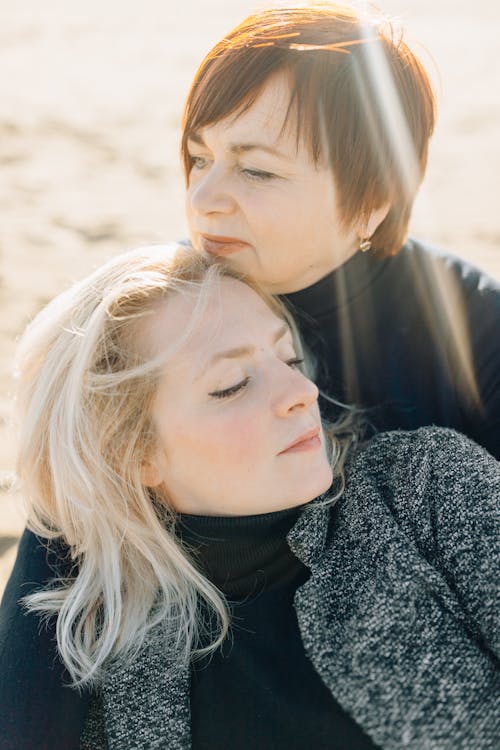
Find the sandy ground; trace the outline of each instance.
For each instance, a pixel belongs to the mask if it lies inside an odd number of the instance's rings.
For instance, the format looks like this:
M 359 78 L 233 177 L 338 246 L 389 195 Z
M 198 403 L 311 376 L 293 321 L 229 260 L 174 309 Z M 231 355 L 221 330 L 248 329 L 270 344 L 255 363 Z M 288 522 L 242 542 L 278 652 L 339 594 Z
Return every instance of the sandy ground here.
M 27 0 L 0 9 L 0 67 L 2 71 L 0 106 L 0 290 L 2 310 L 0 330 L 0 592 L 12 565 L 23 520 L 20 498 L 10 487 L 16 445 L 11 426 L 11 369 L 15 339 L 31 316 L 55 293 L 111 255 L 134 245 L 179 238 L 187 235 L 183 212 L 183 186 L 178 160 L 179 118 L 187 89 L 198 62 L 213 43 L 258 4 L 241 0 L 184 0 L 179 4 L 168 0 L 88 0 L 80 5 L 62 0 Z M 448 248 L 500 277 L 500 84 L 497 61 L 500 14 L 496 0 L 439 0 L 380 0 L 385 10 L 401 19 L 408 30 L 408 38 L 420 42 L 433 69 L 440 102 L 440 121 L 432 146 L 428 174 L 414 213 L 413 232 Z

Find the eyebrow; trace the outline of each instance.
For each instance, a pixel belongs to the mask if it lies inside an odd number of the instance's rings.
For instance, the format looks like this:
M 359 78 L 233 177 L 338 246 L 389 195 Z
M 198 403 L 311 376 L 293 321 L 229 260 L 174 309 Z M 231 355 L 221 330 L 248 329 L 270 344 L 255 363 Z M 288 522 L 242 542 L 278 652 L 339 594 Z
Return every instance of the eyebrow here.
M 255 350 L 256 346 L 241 346 L 218 352 L 213 355 L 206 364 L 202 371 L 205 372 L 208 368 L 212 366 L 217 362 L 223 359 L 235 359 L 251 355 Z M 288 333 L 290 332 L 289 326 L 285 323 L 277 330 L 272 339 L 273 344 L 275 344 Z
M 229 145 L 229 152 L 235 155 L 239 155 L 243 153 L 247 153 L 252 151 L 259 150 L 277 157 L 284 160 L 290 160 L 290 157 L 285 154 L 275 147 L 260 143 L 244 142 L 242 143 L 233 143 Z M 187 140 L 204 147 L 207 147 L 205 142 L 202 137 L 198 132 L 193 132 L 188 135 Z

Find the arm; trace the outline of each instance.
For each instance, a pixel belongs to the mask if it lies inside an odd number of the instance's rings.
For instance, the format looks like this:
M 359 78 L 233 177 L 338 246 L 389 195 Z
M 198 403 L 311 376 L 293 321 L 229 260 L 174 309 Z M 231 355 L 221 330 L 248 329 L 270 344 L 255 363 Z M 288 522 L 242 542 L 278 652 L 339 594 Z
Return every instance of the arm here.
M 66 686 L 70 680 L 59 658 L 55 638 L 55 624 L 54 619 L 45 626 L 37 614 L 29 613 L 19 602 L 20 598 L 44 585 L 54 576 L 56 560 L 47 549 L 46 540 L 41 540 L 26 529 L 20 542 L 16 563 L 6 588 L 0 609 L 0 744 L 0 750 L 41 750 L 59 747 L 69 750 L 80 747 L 80 736 L 90 697 Z
M 483 449 L 462 435 L 448 431 L 443 431 L 435 441 L 435 447 L 432 453 L 432 466 L 428 482 L 426 498 L 430 517 L 435 524 L 436 552 L 446 578 L 455 592 L 476 631 L 482 638 L 487 647 L 500 658 L 500 489 L 500 464 Z
M 465 350 L 461 335 L 460 318 L 458 312 L 452 313 L 453 323 L 450 333 L 449 340 L 451 369 L 458 400 L 462 407 L 463 425 L 460 430 L 484 447 L 500 461 L 500 283 L 483 272 L 457 259 L 448 259 L 447 263 L 454 278 L 458 279 L 457 288 L 461 289 L 461 301 L 465 317 L 471 357 L 474 368 L 480 403 L 476 404 L 473 398 L 467 398 L 467 368 L 452 365 L 462 361 L 461 355 Z
M 500 658 L 500 630 L 499 626 L 500 596 L 500 463 L 482 448 L 464 436 L 451 430 L 431 427 L 411 432 L 396 432 L 379 435 L 373 442 L 371 452 L 373 471 L 385 474 L 379 479 L 386 488 L 385 499 L 398 521 L 423 555 L 444 578 L 458 600 L 470 630 L 484 646 Z M 387 474 L 388 463 L 377 460 L 386 450 L 391 459 L 390 468 Z

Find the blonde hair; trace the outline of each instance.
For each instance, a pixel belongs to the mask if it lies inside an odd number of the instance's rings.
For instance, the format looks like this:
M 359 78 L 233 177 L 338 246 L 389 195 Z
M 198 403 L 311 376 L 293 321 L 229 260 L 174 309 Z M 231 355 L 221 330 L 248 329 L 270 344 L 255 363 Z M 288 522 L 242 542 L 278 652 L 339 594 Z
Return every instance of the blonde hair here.
M 18 474 L 28 507 L 28 525 L 36 534 L 49 539 L 62 539 L 68 546 L 73 570 L 62 571 L 50 586 L 25 598 L 28 609 L 57 617 L 56 633 L 59 652 L 75 686 L 97 684 L 108 659 L 132 660 L 152 628 L 161 624 L 173 658 L 184 661 L 217 648 L 227 634 L 229 623 L 228 607 L 221 592 L 197 569 L 173 531 L 175 512 L 141 482 L 141 468 L 156 445 L 151 413 L 159 376 L 170 353 L 147 358 L 139 352 L 140 322 L 153 313 L 159 304 L 173 294 L 196 292 L 191 325 L 180 334 L 175 346 L 182 344 L 200 320 L 214 282 L 226 275 L 252 285 L 277 314 L 294 326 L 282 305 L 248 280 L 224 265 L 181 245 L 137 250 L 117 257 L 51 302 L 31 323 L 20 342 L 18 357 L 18 407 L 22 425 L 18 461 Z M 332 458 L 338 477 L 342 477 L 342 459 L 347 443 L 332 435 Z

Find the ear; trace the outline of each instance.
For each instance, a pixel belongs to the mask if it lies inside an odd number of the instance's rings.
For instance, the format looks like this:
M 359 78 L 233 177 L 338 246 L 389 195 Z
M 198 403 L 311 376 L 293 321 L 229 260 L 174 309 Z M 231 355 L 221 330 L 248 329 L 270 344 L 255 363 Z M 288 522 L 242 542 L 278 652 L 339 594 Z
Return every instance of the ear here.
M 144 461 L 141 467 L 141 480 L 144 486 L 149 487 L 155 487 L 159 485 L 163 482 L 163 478 L 159 467 L 155 461 Z
M 356 228 L 358 236 L 361 238 L 371 238 L 379 226 L 386 217 L 391 207 L 390 203 L 387 203 L 376 209 L 366 218 L 361 219 L 358 223 Z

